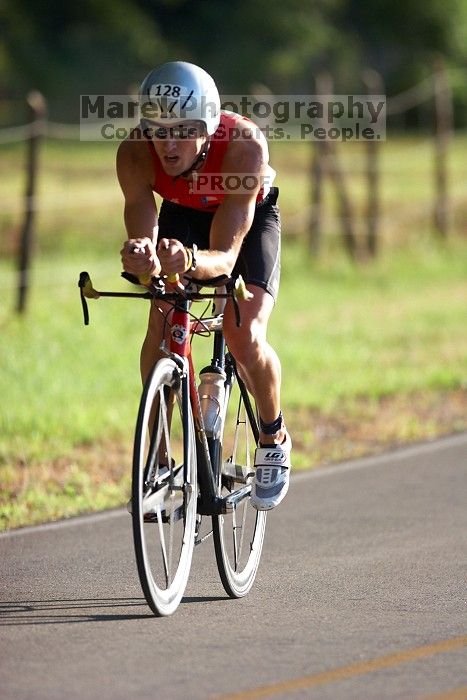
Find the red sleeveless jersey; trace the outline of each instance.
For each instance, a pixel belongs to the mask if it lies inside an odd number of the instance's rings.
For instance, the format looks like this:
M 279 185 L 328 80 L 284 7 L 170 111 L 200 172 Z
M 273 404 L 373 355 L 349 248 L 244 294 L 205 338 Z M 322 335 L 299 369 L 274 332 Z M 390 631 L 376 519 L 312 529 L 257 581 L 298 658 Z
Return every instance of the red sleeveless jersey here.
M 184 178 L 174 178 L 165 172 L 152 142 L 148 139 L 147 144 L 152 156 L 154 173 L 152 189 L 165 199 L 177 204 L 191 208 L 208 211 L 214 211 L 222 201 L 225 195 L 215 176 L 221 173 L 223 160 L 230 142 L 241 133 L 239 123 L 242 118 L 239 114 L 221 112 L 220 125 L 211 139 L 207 157 L 198 176 L 198 181 Z M 265 196 L 263 187 L 258 194 L 258 202 Z

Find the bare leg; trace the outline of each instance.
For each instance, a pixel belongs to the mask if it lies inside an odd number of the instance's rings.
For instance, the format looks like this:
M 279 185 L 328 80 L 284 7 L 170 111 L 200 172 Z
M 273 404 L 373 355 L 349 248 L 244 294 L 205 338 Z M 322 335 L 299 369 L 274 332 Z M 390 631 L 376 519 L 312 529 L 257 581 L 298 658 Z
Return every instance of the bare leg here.
M 165 321 L 166 314 L 170 311 L 171 307 L 166 304 L 156 303 L 152 300 L 146 335 L 141 349 L 140 360 L 141 375 L 143 384 L 145 383 L 147 378 L 158 360 L 165 356 L 160 348 L 165 330 L 167 339 L 168 326 Z M 159 460 L 159 464 L 168 464 L 167 452 L 164 438 L 162 438 L 160 447 Z M 159 403 L 156 397 L 152 406 L 149 424 L 152 426 L 155 420 L 157 414 Z M 173 406 L 174 396 L 169 403 L 168 408 L 168 419 L 170 423 Z
M 163 337 L 165 324 L 165 315 L 170 309 L 169 305 L 157 304 L 153 301 L 151 305 L 146 335 L 141 349 L 140 362 L 141 376 L 144 383 L 155 364 L 163 355 L 160 348 Z
M 271 423 L 277 419 L 281 408 L 280 398 L 281 376 L 281 368 L 279 359 L 275 351 L 267 341 L 267 325 L 274 306 L 274 301 L 270 294 L 258 287 L 253 285 L 248 287 L 255 297 L 247 302 L 240 302 L 241 328 L 236 327 L 234 311 L 230 302 L 226 307 L 224 319 L 224 332 L 229 349 L 236 361 L 241 375 L 255 399 L 261 419 L 266 423 Z M 282 442 L 286 434 L 282 426 L 275 434 L 271 435 L 260 434 L 260 442 L 265 444 Z

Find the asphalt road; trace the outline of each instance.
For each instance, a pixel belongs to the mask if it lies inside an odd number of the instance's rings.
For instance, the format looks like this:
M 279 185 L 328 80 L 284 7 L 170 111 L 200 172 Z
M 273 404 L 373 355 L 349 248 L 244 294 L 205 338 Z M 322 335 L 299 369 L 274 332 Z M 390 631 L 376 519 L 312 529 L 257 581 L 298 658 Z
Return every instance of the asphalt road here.
M 184 601 L 174 616 L 162 619 L 153 617 L 141 596 L 134 563 L 129 515 L 118 511 L 0 535 L 0 700 L 84 700 L 256 698 L 383 699 L 467 698 L 467 434 L 384 455 L 295 476 L 287 500 L 269 518 L 263 557 L 255 588 L 245 600 L 226 599 L 217 574 L 211 539 L 195 550 L 193 570 Z

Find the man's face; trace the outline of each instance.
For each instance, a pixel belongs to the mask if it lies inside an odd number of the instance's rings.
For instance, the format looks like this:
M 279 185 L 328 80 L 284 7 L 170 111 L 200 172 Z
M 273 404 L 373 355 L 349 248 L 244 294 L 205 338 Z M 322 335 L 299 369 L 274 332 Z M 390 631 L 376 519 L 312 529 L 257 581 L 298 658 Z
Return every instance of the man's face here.
M 196 121 L 186 121 L 168 126 L 160 126 L 143 119 L 142 124 L 146 134 L 152 141 L 165 173 L 174 177 L 189 169 L 201 151 L 206 141 L 206 137 L 203 123 Z

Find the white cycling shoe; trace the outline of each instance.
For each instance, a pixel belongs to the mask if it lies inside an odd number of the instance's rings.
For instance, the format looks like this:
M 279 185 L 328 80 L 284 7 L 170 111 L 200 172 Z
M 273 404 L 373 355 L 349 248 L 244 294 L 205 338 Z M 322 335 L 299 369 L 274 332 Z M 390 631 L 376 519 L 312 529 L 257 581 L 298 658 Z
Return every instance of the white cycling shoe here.
M 291 465 L 290 455 L 292 446 L 292 440 L 287 432 L 283 443 L 264 447 L 257 447 L 255 454 L 255 478 L 252 486 L 251 503 L 256 510 L 266 511 L 275 508 L 285 497 L 289 488 Z

